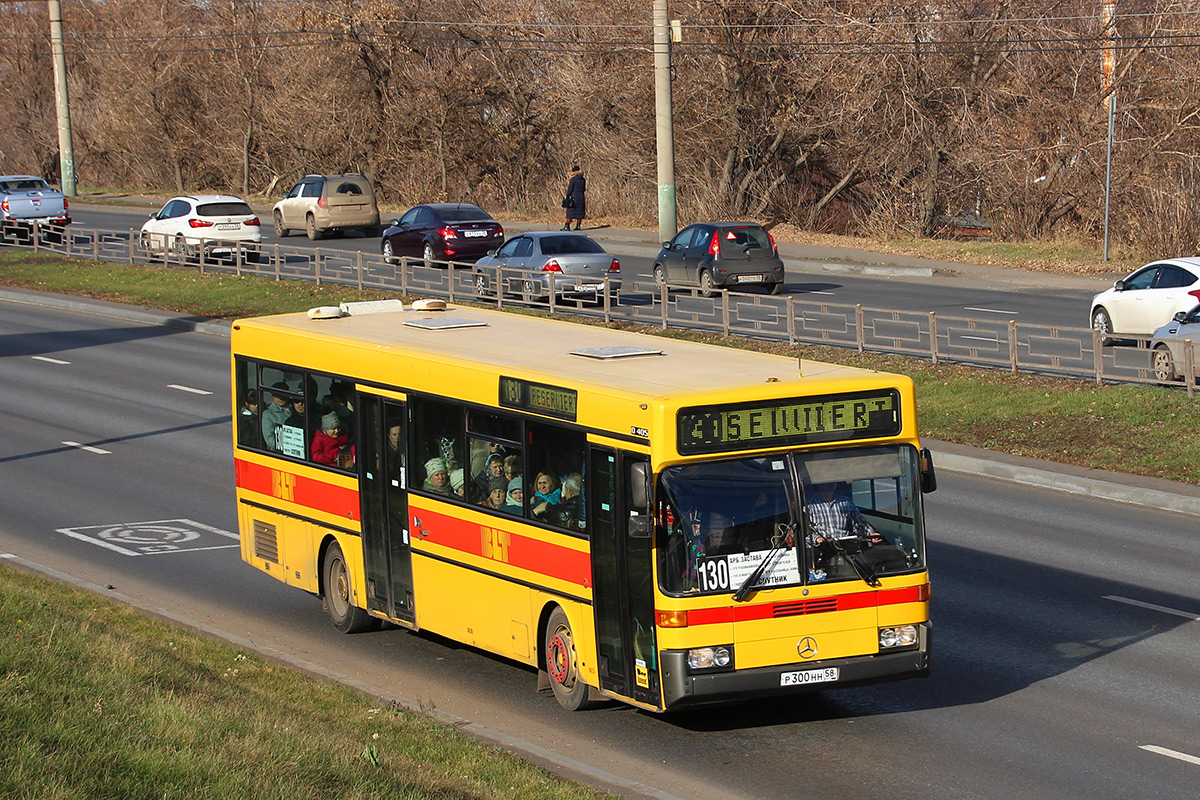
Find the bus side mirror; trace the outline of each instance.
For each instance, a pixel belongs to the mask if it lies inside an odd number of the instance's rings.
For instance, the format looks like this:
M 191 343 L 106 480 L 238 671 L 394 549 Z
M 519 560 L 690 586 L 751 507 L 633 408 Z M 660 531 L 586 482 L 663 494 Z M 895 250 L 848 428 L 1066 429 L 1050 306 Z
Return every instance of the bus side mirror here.
M 650 500 L 650 489 L 649 466 L 647 462 L 640 461 L 629 464 L 629 495 L 632 509 L 644 513 L 649 510 Z
M 653 528 L 652 521 L 652 516 L 648 514 L 640 514 L 629 517 L 627 531 L 629 538 L 640 539 L 651 538 Z
M 937 481 L 931 451 L 927 448 L 923 448 L 920 452 L 919 460 L 920 482 L 922 493 L 930 493 L 936 490 L 937 486 Z

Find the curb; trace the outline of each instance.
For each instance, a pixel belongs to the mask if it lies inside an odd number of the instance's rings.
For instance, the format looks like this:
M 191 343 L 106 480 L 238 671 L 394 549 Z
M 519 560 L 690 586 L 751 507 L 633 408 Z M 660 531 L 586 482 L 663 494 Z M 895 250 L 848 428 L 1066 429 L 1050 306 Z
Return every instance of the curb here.
M 1200 486 L 1191 484 L 1066 465 L 940 441 L 926 439 L 922 442 L 934 452 L 935 467 L 948 471 L 1007 481 L 1016 484 L 1196 516 L 1200 516 Z M 159 310 L 53 293 L 0 287 L 0 301 L 94 314 L 110 318 L 226 337 L 230 335 L 231 322 L 202 317 L 177 315 Z

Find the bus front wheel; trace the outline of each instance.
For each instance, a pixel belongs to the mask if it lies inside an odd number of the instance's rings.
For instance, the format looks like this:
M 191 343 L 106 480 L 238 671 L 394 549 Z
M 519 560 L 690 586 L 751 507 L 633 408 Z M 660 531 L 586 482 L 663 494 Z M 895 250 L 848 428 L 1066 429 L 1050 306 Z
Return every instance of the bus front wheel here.
M 372 628 L 375 620 L 362 609 L 354 605 L 350 576 L 341 548 L 334 542 L 327 550 L 323 565 L 324 589 L 324 605 L 336 629 L 343 633 L 355 633 Z
M 552 690 L 556 699 L 563 708 L 570 711 L 582 710 L 592 705 L 589 701 L 590 689 L 580 675 L 572 630 L 565 612 L 560 608 L 555 608 L 548 620 L 545 642 L 545 668 L 549 676 Z

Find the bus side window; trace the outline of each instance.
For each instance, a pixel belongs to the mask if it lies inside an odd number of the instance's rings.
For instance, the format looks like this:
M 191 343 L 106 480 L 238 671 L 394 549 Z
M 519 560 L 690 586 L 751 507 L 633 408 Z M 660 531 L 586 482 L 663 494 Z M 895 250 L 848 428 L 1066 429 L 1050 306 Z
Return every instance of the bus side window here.
M 577 531 L 584 530 L 586 526 L 583 503 L 586 438 L 582 432 L 543 423 L 529 423 L 527 427 L 529 447 L 527 457 L 529 475 L 526 492 L 529 498 L 530 517 L 557 527 Z
M 456 496 L 450 476 L 462 468 L 464 444 L 462 407 L 456 404 L 423 398 L 413 398 L 412 405 L 415 421 L 412 439 L 412 462 L 415 469 L 409 487 L 448 497 Z M 439 470 L 446 473 L 445 479 L 437 477 Z
M 236 381 L 235 396 L 239 398 L 236 422 L 237 442 L 240 447 L 261 448 L 259 413 L 261 408 L 258 381 L 258 366 L 256 362 L 239 359 L 236 370 Z

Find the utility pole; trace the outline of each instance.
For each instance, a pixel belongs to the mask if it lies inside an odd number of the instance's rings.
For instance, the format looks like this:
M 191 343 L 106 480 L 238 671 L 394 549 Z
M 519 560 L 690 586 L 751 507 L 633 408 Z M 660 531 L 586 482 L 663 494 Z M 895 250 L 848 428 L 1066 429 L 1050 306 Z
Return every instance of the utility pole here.
M 1104 0 L 1102 7 L 1102 33 L 1105 38 L 1102 60 L 1102 91 L 1108 92 L 1108 129 L 1106 167 L 1103 243 L 1103 259 L 1106 263 L 1109 259 L 1109 232 L 1111 197 L 1111 182 L 1116 96 L 1114 81 L 1115 65 L 1115 0 Z
M 667 0 L 653 0 L 654 59 L 654 79 L 655 85 L 659 240 L 667 241 L 677 233 L 677 213 L 674 165 L 673 124 L 673 110 L 670 49 L 671 29 L 668 17 Z
M 63 40 L 61 9 L 59 0 L 48 0 L 49 4 L 50 27 L 54 74 L 58 137 L 60 152 L 60 167 L 62 192 L 67 196 L 72 197 L 76 195 L 76 186 L 69 110 L 65 56 Z

